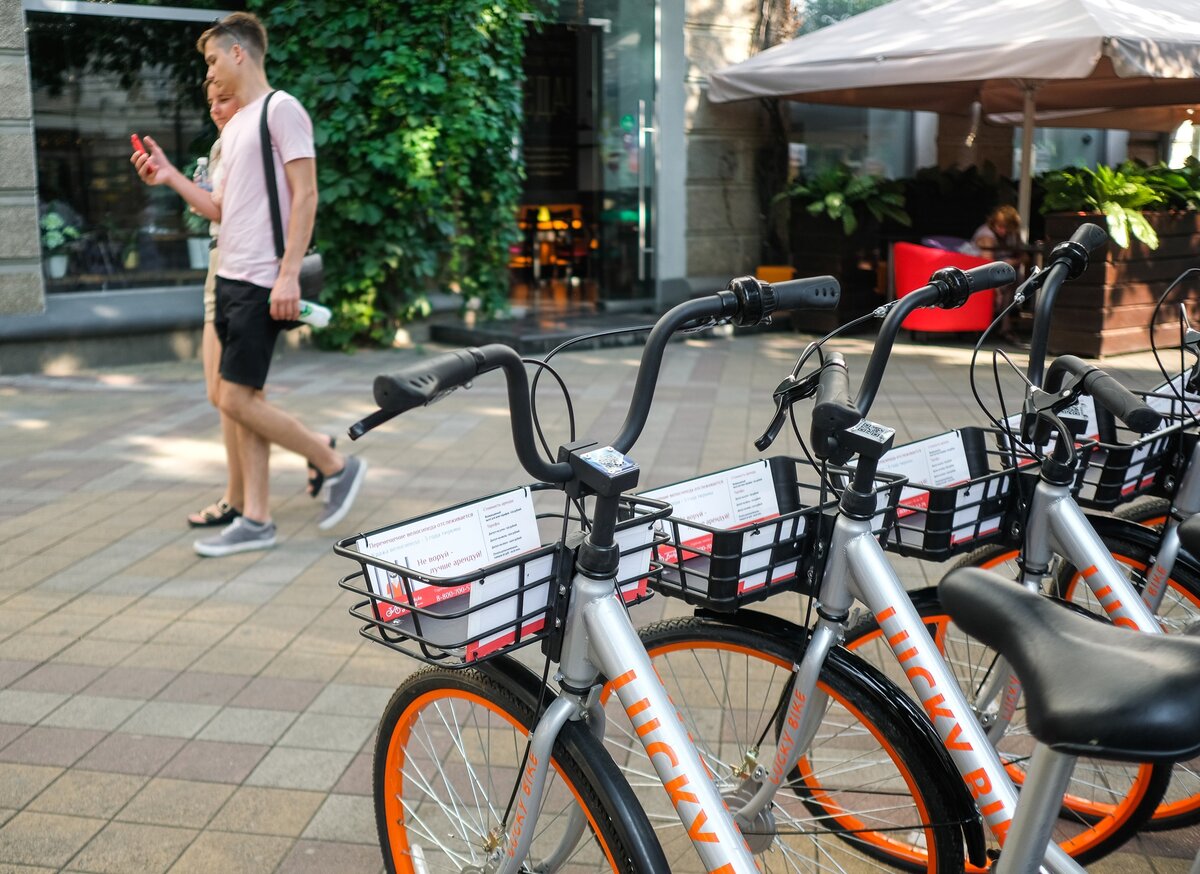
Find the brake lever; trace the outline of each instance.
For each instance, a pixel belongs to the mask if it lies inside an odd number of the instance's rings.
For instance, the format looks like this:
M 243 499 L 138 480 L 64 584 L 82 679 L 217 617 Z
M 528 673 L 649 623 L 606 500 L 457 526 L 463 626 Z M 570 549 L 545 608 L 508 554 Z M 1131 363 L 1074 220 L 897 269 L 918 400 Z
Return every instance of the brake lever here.
M 1180 308 L 1181 324 L 1184 334 L 1182 346 L 1194 356 L 1195 360 L 1188 374 L 1183 387 L 1186 393 L 1195 393 L 1200 385 L 1200 332 L 1192 327 L 1188 318 L 1186 306 L 1181 303 Z
M 1057 414 L 1076 402 L 1082 393 L 1083 379 L 1073 375 L 1058 392 L 1048 392 L 1040 388 L 1032 387 L 1024 402 L 1021 428 L 1022 438 L 1025 442 L 1040 446 L 1044 441 L 1038 440 L 1037 425 L 1040 420 L 1045 422 L 1059 434 L 1060 441 L 1069 444 L 1073 454 L 1074 435 Z
M 776 412 L 768 428 L 755 442 L 755 446 L 760 452 L 764 451 L 776 440 L 786 421 L 788 411 L 795 402 L 815 395 L 818 385 L 821 370 L 819 369 L 799 379 L 794 373 L 786 377 L 778 384 L 773 393 L 773 398 L 776 404 Z

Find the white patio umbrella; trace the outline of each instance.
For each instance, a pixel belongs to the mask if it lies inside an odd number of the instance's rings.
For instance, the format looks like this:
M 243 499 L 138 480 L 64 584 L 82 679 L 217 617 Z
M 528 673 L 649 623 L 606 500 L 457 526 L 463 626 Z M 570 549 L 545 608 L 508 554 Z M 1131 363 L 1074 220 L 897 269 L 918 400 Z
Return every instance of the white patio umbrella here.
M 1097 111 L 1096 121 L 1118 128 L 1123 110 L 1200 104 L 1200 0 L 894 0 L 888 4 L 778 46 L 710 76 L 709 99 L 716 103 L 760 97 L 784 97 L 808 102 L 968 114 L 976 102 L 989 117 L 1020 112 L 1023 124 L 1019 211 L 1027 229 L 1031 194 L 1032 135 L 1036 117 L 1080 110 Z

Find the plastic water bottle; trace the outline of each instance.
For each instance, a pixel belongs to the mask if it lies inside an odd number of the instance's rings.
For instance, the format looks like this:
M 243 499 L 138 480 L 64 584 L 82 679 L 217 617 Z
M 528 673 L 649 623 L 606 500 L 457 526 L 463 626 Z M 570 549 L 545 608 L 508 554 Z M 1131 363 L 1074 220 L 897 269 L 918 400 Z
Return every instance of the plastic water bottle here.
M 331 310 L 317 303 L 301 300 L 300 303 L 299 320 L 315 328 L 323 328 L 328 325 L 332 315 Z
M 212 185 L 209 178 L 208 165 L 208 158 L 204 157 L 199 157 L 193 175 L 193 182 L 199 187 L 207 191 L 212 191 Z

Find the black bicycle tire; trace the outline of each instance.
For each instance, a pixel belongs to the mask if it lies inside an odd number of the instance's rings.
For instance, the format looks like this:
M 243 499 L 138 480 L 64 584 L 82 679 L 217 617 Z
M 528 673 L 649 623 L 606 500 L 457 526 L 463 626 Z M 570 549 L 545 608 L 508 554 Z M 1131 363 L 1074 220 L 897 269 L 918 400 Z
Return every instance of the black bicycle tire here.
M 580 722 L 568 722 L 560 733 L 551 756 L 556 774 L 584 805 L 592 825 L 592 839 L 600 841 L 605 854 L 621 874 L 640 874 L 645 871 L 668 872 L 661 854 L 650 858 L 637 849 L 641 841 L 621 837 L 632 830 L 643 829 L 650 833 L 650 825 L 641 812 L 635 795 L 622 778 L 601 742 Z M 380 846 L 388 874 L 410 870 L 398 868 L 389 849 L 392 844 L 388 820 L 384 771 L 388 770 L 388 754 L 399 722 L 417 701 L 441 691 L 476 696 L 528 731 L 536 713 L 527 695 L 491 665 L 459 670 L 431 667 L 412 674 L 392 695 L 381 718 L 373 764 L 373 791 Z M 607 785 L 607 798 L 595 789 L 597 785 Z M 507 799 L 491 798 L 492 803 L 502 806 Z M 596 774 L 601 771 L 609 771 L 604 780 Z
M 1090 864 L 1117 850 L 1147 824 L 1168 786 L 1171 773 L 1171 765 L 1155 764 L 1150 766 L 1142 766 L 1143 772 L 1141 796 L 1120 821 L 1114 820 L 1110 828 L 1079 850 L 1070 851 L 1073 858 L 1082 865 Z M 927 623 L 939 623 L 950 619 L 942 607 L 935 586 L 908 593 L 919 616 Z M 873 616 L 868 615 L 847 630 L 845 646 L 852 652 L 869 637 L 881 633 Z M 998 544 L 977 549 L 959 561 L 956 566 L 973 566 L 965 563 L 974 557 L 982 564 L 988 556 L 1009 554 L 1011 549 Z M 1093 828 L 1102 817 L 1086 824 Z
M 883 696 L 858 684 L 846 666 L 847 660 L 860 661 L 837 648 L 832 653 L 821 679 L 822 686 L 840 703 L 847 702 L 870 723 L 868 729 L 894 746 L 896 754 L 891 761 L 900 760 L 902 767 L 911 777 L 909 788 L 921 796 L 917 803 L 928 815 L 927 839 L 935 849 L 931 865 L 907 865 L 870 843 L 850 837 L 834 828 L 829 829 L 831 834 L 867 855 L 906 870 L 952 872 L 964 871 L 962 826 L 947 798 L 950 793 L 939 790 L 947 779 L 958 780 L 957 774 L 948 775 L 935 769 L 950 770 L 948 761 L 932 761 L 923 744 L 927 738 L 902 717 L 899 708 L 882 704 Z M 691 643 L 725 645 L 743 652 L 793 664 L 798 653 L 796 638 L 785 638 L 705 616 L 662 621 L 643 627 L 639 633 L 652 659 L 668 648 L 686 648 Z M 889 683 L 880 676 L 878 681 L 890 688 Z

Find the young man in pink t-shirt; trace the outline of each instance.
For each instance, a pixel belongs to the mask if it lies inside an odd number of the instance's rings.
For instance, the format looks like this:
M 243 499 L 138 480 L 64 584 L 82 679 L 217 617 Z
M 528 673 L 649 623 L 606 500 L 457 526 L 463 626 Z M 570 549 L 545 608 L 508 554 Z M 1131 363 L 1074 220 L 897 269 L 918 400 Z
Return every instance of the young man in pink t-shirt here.
M 316 170 L 311 121 L 298 100 L 283 92 L 274 92 L 268 104 L 268 121 L 285 243 L 283 258 L 276 257 L 259 130 L 264 101 L 272 92 L 263 67 L 268 37 L 256 15 L 238 12 L 228 16 L 204 32 L 196 44 L 208 67 L 207 78 L 236 96 L 242 108 L 227 124 L 222 135 L 223 184 L 211 196 L 174 168 L 151 137 L 144 138 L 150 154 L 135 154 L 132 160 L 146 183 L 169 185 L 203 215 L 221 223 L 215 327 L 222 342 L 220 408 L 238 424 L 245 502 L 241 516 L 216 536 L 195 541 L 194 549 L 203 556 L 217 556 L 273 547 L 276 535 L 269 509 L 269 450 L 272 442 L 305 457 L 329 490 L 318 526 L 323 530 L 335 526 L 350 509 L 364 480 L 366 462 L 335 452 L 330 438 L 314 432 L 266 400 L 263 390 L 278 333 L 299 315 L 299 270 L 312 233 L 317 203 Z

